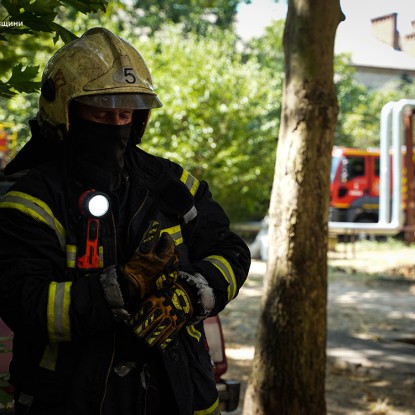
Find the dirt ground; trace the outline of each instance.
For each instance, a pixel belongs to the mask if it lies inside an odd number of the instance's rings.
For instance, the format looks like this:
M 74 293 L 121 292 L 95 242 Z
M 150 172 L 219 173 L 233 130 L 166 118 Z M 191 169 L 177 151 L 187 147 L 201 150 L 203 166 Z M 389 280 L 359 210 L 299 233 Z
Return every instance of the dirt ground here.
M 384 243 L 368 242 L 357 242 L 353 244 L 338 244 L 335 251 L 329 253 L 328 316 L 328 332 L 344 333 L 360 339 L 369 339 L 379 343 L 388 339 L 398 340 L 403 347 L 415 356 L 415 335 L 414 331 L 415 313 L 415 246 L 408 247 L 393 240 Z M 363 352 L 358 363 L 350 363 L 348 357 L 347 343 L 343 349 L 328 350 L 326 377 L 326 398 L 328 415 L 415 415 L 415 374 L 412 370 L 396 372 L 384 363 L 376 364 L 364 358 Z M 253 261 L 249 277 L 239 296 L 221 315 L 226 340 L 229 370 L 225 377 L 242 380 L 241 402 L 237 411 L 228 414 L 242 415 L 244 393 L 249 378 L 254 350 L 255 333 L 266 263 L 259 261 Z M 405 360 L 398 363 L 405 368 Z

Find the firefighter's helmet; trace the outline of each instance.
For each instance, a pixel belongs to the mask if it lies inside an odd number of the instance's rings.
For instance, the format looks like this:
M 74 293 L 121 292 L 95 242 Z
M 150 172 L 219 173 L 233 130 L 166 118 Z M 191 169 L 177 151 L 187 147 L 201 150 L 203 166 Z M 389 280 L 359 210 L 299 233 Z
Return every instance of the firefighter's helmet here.
M 69 43 L 56 52 L 49 61 L 43 73 L 41 93 L 39 103 L 38 122 L 44 130 L 51 129 L 61 138 L 68 132 L 70 120 L 69 113 L 69 107 L 72 101 L 76 101 L 96 107 L 142 110 L 137 112 L 142 113 L 141 120 L 143 132 L 151 109 L 163 106 L 154 91 L 151 75 L 148 67 L 142 56 L 131 44 L 104 28 L 94 28 L 87 31 L 79 38 Z

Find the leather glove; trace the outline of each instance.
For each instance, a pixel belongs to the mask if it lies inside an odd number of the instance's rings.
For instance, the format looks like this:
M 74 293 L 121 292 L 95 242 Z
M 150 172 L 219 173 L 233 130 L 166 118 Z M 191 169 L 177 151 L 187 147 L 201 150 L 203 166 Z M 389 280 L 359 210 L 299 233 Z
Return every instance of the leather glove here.
M 136 335 L 141 338 L 150 346 L 156 346 L 163 349 L 172 341 L 174 337 L 187 321 L 191 319 L 193 315 L 193 308 L 190 294 L 181 283 L 175 282 L 173 285 L 157 292 L 152 295 L 145 300 L 140 309 L 133 317 L 130 322 Z
M 127 302 L 130 304 L 137 304 L 144 298 L 154 292 L 170 285 L 176 281 L 178 274 L 179 259 L 175 251 L 175 244 L 169 233 L 163 232 L 160 236 L 160 223 L 157 221 L 152 221 L 149 226 L 142 239 L 139 246 L 134 253 L 130 261 L 120 268 L 120 283 L 124 296 L 128 297 Z

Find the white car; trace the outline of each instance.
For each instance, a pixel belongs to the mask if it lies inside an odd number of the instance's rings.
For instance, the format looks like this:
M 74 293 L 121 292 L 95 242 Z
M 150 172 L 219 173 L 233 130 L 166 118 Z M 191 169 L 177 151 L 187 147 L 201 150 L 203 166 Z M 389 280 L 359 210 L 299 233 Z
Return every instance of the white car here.
M 269 239 L 268 228 L 268 217 L 265 217 L 261 223 L 261 227 L 255 239 L 249 246 L 250 251 L 252 259 L 259 259 L 267 262 L 268 256 Z

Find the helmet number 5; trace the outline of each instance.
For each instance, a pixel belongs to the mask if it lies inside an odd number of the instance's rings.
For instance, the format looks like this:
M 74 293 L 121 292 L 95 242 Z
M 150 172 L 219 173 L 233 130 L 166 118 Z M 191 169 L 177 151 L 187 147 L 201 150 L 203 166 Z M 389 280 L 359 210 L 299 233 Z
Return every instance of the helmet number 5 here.
M 136 76 L 135 76 L 132 68 L 128 67 L 124 67 L 124 73 L 125 81 L 130 84 L 136 83 Z

